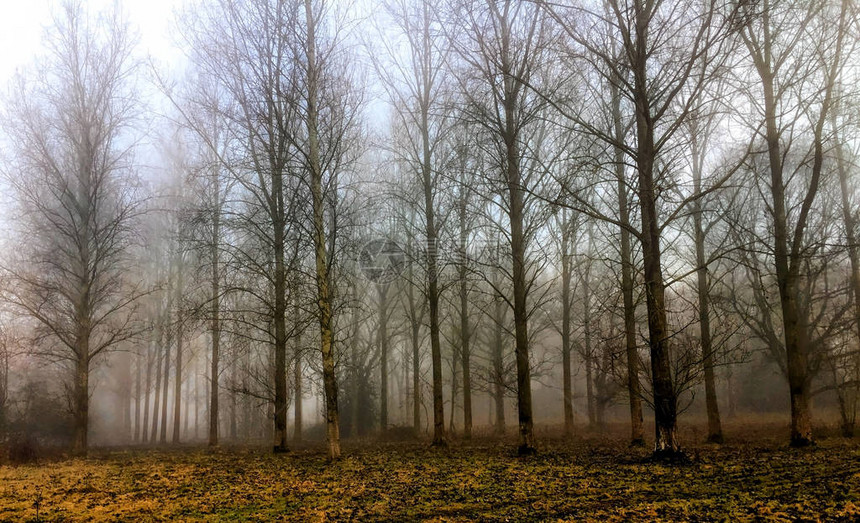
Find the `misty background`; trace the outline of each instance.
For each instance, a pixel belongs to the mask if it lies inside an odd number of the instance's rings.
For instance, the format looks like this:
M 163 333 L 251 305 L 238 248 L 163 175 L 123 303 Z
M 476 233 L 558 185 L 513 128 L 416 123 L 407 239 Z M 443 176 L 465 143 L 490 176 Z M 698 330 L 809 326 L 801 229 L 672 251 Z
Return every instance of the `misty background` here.
M 339 438 L 427 438 L 440 445 L 451 439 L 517 434 L 520 453 L 530 453 L 546 435 L 620 431 L 661 451 L 680 451 L 677 425 L 703 427 L 695 436 L 721 443 L 723 420 L 766 419 L 786 423 L 792 445 L 811 444 L 813 421 L 852 437 L 860 394 L 860 259 L 857 252 L 858 44 L 860 25 L 856 3 L 846 0 L 505 1 L 451 0 L 152 0 L 3 3 L 0 7 L 2 250 L 0 254 L 0 439 L 23 438 L 85 451 L 88 446 L 184 443 L 272 445 L 276 452 L 309 441 L 326 441 L 331 456 L 339 455 Z

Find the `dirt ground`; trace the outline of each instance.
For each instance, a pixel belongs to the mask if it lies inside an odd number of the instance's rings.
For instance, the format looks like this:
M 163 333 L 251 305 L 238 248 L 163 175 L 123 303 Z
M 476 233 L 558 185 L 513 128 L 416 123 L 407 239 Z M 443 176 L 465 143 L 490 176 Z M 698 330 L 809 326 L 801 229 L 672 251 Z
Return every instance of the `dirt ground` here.
M 824 433 L 814 448 L 799 450 L 786 447 L 783 426 L 761 425 L 754 428 L 727 427 L 727 443 L 721 446 L 698 443 L 703 436 L 693 429 L 685 434 L 691 465 L 663 465 L 644 462 L 649 450 L 627 448 L 621 429 L 608 434 L 583 433 L 567 441 L 544 432 L 538 456 L 523 458 L 515 456 L 513 439 L 501 441 L 481 437 L 469 442 L 454 440 L 447 449 L 430 448 L 425 442 L 346 442 L 343 460 L 328 464 L 320 444 L 275 456 L 261 449 L 227 448 L 210 451 L 202 448 L 160 449 L 95 449 L 88 458 L 45 457 L 33 464 L 0 466 L 0 521 L 222 521 L 538 521 L 736 521 L 859 520 L 860 516 L 860 439 L 848 440 Z

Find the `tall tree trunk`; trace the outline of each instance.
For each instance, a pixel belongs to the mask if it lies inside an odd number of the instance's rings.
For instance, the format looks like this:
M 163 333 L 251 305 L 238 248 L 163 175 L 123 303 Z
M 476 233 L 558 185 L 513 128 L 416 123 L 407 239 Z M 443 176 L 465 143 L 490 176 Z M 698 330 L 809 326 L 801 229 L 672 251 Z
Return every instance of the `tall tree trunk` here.
M 402 350 L 401 358 L 402 366 L 400 367 L 399 378 L 398 391 L 400 415 L 399 414 L 400 422 L 405 425 L 410 416 L 409 411 L 410 406 L 409 397 L 410 384 L 409 383 L 409 370 L 406 363 L 410 360 L 410 347 L 405 343 L 401 346 Z
M 205 393 L 204 397 L 211 398 L 211 389 L 213 385 L 217 385 L 217 383 L 213 383 L 213 381 L 209 379 L 204 380 Z M 208 417 L 211 429 L 211 419 L 212 421 L 211 409 L 208 413 Z M 216 423 L 216 435 L 219 431 L 219 427 Z
M 199 369 L 195 369 L 194 376 L 194 382 L 193 386 L 194 394 L 194 439 L 196 440 L 200 438 L 200 431 L 199 433 L 200 425 L 199 423 L 200 419 L 200 393 L 199 376 L 200 372 Z
M 74 344 L 75 359 L 74 406 L 74 432 L 72 450 L 74 454 L 86 456 L 88 449 L 89 378 L 89 368 L 91 356 L 90 339 L 92 332 L 92 321 L 93 311 L 90 304 L 91 296 L 90 261 L 90 220 L 89 207 L 85 207 L 82 218 L 83 230 L 80 237 L 82 244 L 78 246 L 80 256 L 79 261 L 84 273 L 80 275 L 79 284 L 79 294 L 74 306 L 75 333 Z M 81 184 L 79 202 L 91 202 L 90 196 L 87 192 L 90 186 L 89 181 L 90 173 L 88 169 L 84 174 L 85 181 Z
M 523 455 L 536 453 L 533 425 L 528 329 L 527 291 L 525 257 L 524 206 L 524 198 L 519 168 L 519 151 L 514 126 L 515 101 L 508 99 L 506 105 L 506 149 L 507 179 L 510 202 L 509 214 L 511 230 L 510 240 L 512 256 L 513 306 L 515 334 L 515 351 L 517 374 L 517 386 L 519 437 L 518 454 Z
M 623 143 L 626 133 L 621 111 L 621 94 L 616 82 L 610 82 L 609 87 L 611 95 L 614 131 L 614 166 L 617 183 L 617 191 L 620 227 L 621 289 L 622 291 L 627 372 L 627 386 L 631 425 L 631 446 L 644 446 L 644 424 L 639 377 L 639 357 L 636 341 L 636 323 L 635 316 L 633 266 L 630 232 L 627 228 L 630 224 L 630 211 L 627 193 L 625 172 L 624 151 L 618 144 Z
M 765 132 L 770 168 L 773 223 L 775 267 L 780 299 L 787 359 L 787 372 L 790 392 L 791 420 L 790 439 L 792 446 L 806 446 L 812 444 L 812 430 L 809 409 L 808 342 L 808 332 L 799 309 L 798 296 L 798 274 L 792 270 L 788 245 L 789 237 L 785 199 L 785 187 L 783 176 L 782 151 L 777 123 L 778 108 L 774 88 L 774 74 L 763 66 L 758 69 L 763 85 L 765 120 Z
M 589 427 L 594 428 L 596 421 L 595 396 L 594 391 L 593 360 L 590 352 L 590 336 L 586 335 L 586 344 L 584 361 L 586 373 L 586 390 L 587 412 Z
M 6 443 L 9 431 L 8 422 L 8 413 L 7 405 L 9 398 L 9 388 L 10 352 L 8 346 L 5 346 L 0 354 L 0 444 Z
M 408 291 L 409 298 L 412 350 L 412 381 L 413 403 L 413 429 L 417 437 L 421 431 L 421 395 L 420 372 L 420 323 L 417 317 L 417 311 L 415 306 L 414 289 L 411 284 Z M 412 281 L 411 275 L 412 265 L 410 261 L 410 281 Z
M 649 72 L 647 61 L 649 55 L 648 30 L 654 5 L 644 6 L 637 1 L 635 7 L 636 27 L 632 69 L 634 88 L 633 98 L 636 118 L 636 163 L 642 224 L 641 240 L 644 265 L 644 274 L 649 336 L 653 397 L 655 413 L 655 454 L 670 456 L 680 452 L 680 445 L 677 438 L 677 399 L 674 388 L 671 371 L 669 333 L 665 307 L 665 286 L 662 271 L 661 235 L 657 207 L 654 174 L 656 154 L 654 134 L 654 123 L 651 113 L 651 92 L 647 80 Z
M 159 443 L 163 445 L 167 443 L 168 398 L 169 384 L 169 378 L 171 347 L 173 341 L 172 326 L 170 325 L 172 314 L 172 305 L 168 299 L 166 326 L 168 332 L 166 337 L 164 351 L 164 360 L 162 382 L 160 420 Z
M 521 79 L 515 76 L 511 62 L 511 30 L 509 25 L 501 28 L 501 70 L 503 77 L 503 128 L 505 178 L 508 197 L 508 215 L 510 227 L 510 242 L 512 261 L 513 307 L 515 342 L 515 354 L 517 374 L 517 395 L 519 434 L 518 454 L 523 455 L 534 454 L 536 450 L 533 426 L 532 400 L 528 328 L 528 310 L 527 297 L 528 291 L 526 261 L 525 204 L 525 193 L 520 167 L 521 154 L 519 148 L 519 93 L 522 88 Z M 510 24 L 506 14 L 502 19 L 503 24 Z
M 609 351 L 604 349 L 601 354 L 602 361 L 599 365 L 595 365 L 596 374 L 595 381 L 595 427 L 602 432 L 605 428 L 605 416 L 607 404 L 611 399 L 607 392 L 608 382 L 608 378 L 607 374 L 608 370 L 610 356 Z
M 419 103 L 420 117 L 420 129 L 422 145 L 421 166 L 421 180 L 423 191 L 426 234 L 427 283 L 430 329 L 434 428 L 432 444 L 437 447 L 447 445 L 444 423 L 444 408 L 442 366 L 440 339 L 438 267 L 438 247 L 434 198 L 434 186 L 433 182 L 429 116 L 431 101 L 430 88 L 432 84 L 431 56 L 428 50 L 421 56 L 421 90 Z M 430 14 L 427 2 L 423 2 L 423 26 L 422 31 L 423 49 L 427 50 L 431 49 Z
M 737 388 L 735 385 L 734 374 L 731 365 L 728 365 L 726 375 L 726 388 L 728 399 L 728 415 L 730 419 L 735 418 L 737 413 Z
M 88 450 L 88 423 L 89 401 L 89 333 L 87 332 L 83 337 L 79 336 L 76 342 L 77 355 L 75 373 L 74 400 L 74 426 L 73 453 L 77 455 L 86 455 Z
M 651 176 L 642 172 L 652 173 L 653 162 L 649 159 L 642 159 L 640 167 L 640 189 L 643 211 L 643 221 L 646 229 L 643 233 L 643 242 L 644 272 L 648 313 L 649 341 L 651 357 L 652 383 L 655 411 L 655 452 L 672 454 L 681 450 L 677 437 L 677 400 L 673 386 L 669 353 L 669 335 L 665 308 L 664 287 L 661 263 L 660 240 L 655 207 L 653 180 Z
M 723 439 L 718 402 L 717 403 L 714 363 L 714 349 L 712 345 L 709 310 L 710 306 L 708 272 L 708 262 L 705 252 L 705 232 L 703 224 L 703 211 L 700 199 L 696 199 L 693 204 L 693 210 L 697 272 L 697 287 L 699 308 L 700 340 L 702 353 L 706 398 L 706 406 L 708 422 L 708 441 L 714 443 L 722 443 Z M 694 193 L 699 194 L 702 189 L 701 185 L 702 171 L 704 159 L 704 151 L 700 150 L 695 122 L 691 138 L 691 153 L 693 164 L 693 177 Z
M 273 196 L 271 213 L 273 218 L 274 234 L 274 264 L 275 262 L 273 323 L 274 329 L 274 366 L 273 370 L 275 387 L 274 406 L 274 437 L 273 452 L 278 453 L 288 451 L 287 436 L 287 406 L 286 353 L 287 348 L 286 315 L 287 304 L 286 299 L 285 233 L 286 221 L 284 206 L 283 171 L 278 167 L 272 171 L 272 190 Z
M 464 184 L 461 184 L 461 192 L 459 207 L 459 224 L 460 228 L 459 241 L 459 247 L 462 258 L 459 269 L 460 327 L 460 348 L 462 363 L 464 426 L 463 436 L 467 440 L 471 439 L 472 431 L 472 408 L 470 356 L 470 339 L 471 335 L 469 323 L 467 265 L 467 259 L 466 255 L 468 236 L 466 188 Z
M 185 388 L 185 398 L 183 401 L 185 408 L 183 412 L 183 438 L 187 440 L 190 434 L 189 430 L 190 418 L 190 407 L 192 396 L 192 392 L 189 388 Z M 196 408 L 196 404 L 192 407 Z
M 220 210 L 213 215 L 213 233 L 210 245 L 211 266 L 210 297 L 211 302 L 210 313 L 211 319 L 210 324 L 211 350 L 209 376 L 209 422 L 208 447 L 218 446 L 219 438 L 218 428 L 219 418 L 219 385 L 220 333 L 220 265 L 218 244 L 220 237 Z
M 350 427 L 349 436 L 354 438 L 358 436 L 362 435 L 364 425 L 360 420 L 360 405 L 365 399 L 362 394 L 362 383 L 360 382 L 359 369 L 360 364 L 355 364 L 350 372 L 352 376 L 350 382 L 351 390 L 348 396 L 355 399 L 349 403 L 350 407 L 348 412 L 349 420 L 348 426 Z M 357 342 L 350 345 L 350 362 L 358 362 L 358 351 Z M 352 316 L 357 316 L 354 312 Z
M 141 429 L 140 425 L 141 419 L 141 385 L 142 387 L 141 378 L 142 371 L 141 367 L 142 359 L 138 351 L 136 355 L 135 385 L 134 408 L 134 424 L 133 443 L 138 444 L 140 441 Z
M 458 355 L 456 352 L 456 348 L 451 348 L 453 349 L 451 364 L 452 371 L 451 390 L 450 389 L 451 397 L 451 409 L 449 415 L 449 430 L 450 434 L 455 435 L 455 424 L 454 419 L 456 407 L 456 403 L 458 394 Z
M 132 439 L 132 400 L 134 380 L 132 376 L 132 355 L 129 353 L 119 354 L 120 360 L 120 364 L 118 369 L 118 376 L 121 381 L 119 389 L 118 406 L 121 423 L 121 440 L 123 444 L 128 444 Z
M 380 352 L 380 428 L 384 436 L 389 424 L 388 415 L 388 383 L 389 379 L 388 372 L 389 345 L 387 324 L 388 322 L 388 284 L 377 284 L 378 297 L 379 301 L 379 311 L 378 340 Z
M 854 318 L 856 333 L 860 342 L 860 255 L 858 251 L 856 232 L 856 225 L 851 204 L 852 197 L 848 185 L 848 170 L 844 156 L 843 144 L 840 140 L 836 111 L 831 112 L 832 133 L 836 151 L 837 171 L 839 177 L 843 224 L 846 231 L 846 241 L 848 248 L 851 274 L 849 279 L 854 302 Z M 853 437 L 855 420 L 853 416 L 848 415 L 847 406 L 842 406 L 841 411 L 843 415 L 842 432 L 845 437 Z M 856 349 L 855 363 L 856 368 L 860 369 L 860 350 Z M 840 393 L 840 403 L 844 405 L 844 394 Z
M 427 249 L 428 302 L 429 308 L 431 351 L 434 427 L 432 444 L 436 446 L 443 446 L 447 445 L 444 423 L 444 404 L 442 378 L 442 365 L 439 326 L 439 291 L 437 277 L 437 243 L 432 191 L 429 140 L 424 131 L 424 160 L 422 164 L 425 198 Z
M 176 339 L 176 348 L 174 390 L 174 411 L 172 441 L 174 445 L 180 443 L 180 434 L 182 403 L 182 380 L 183 346 L 183 331 L 184 325 L 182 316 L 181 303 L 177 308 Z M 183 291 L 182 273 L 183 267 L 181 256 L 177 263 L 177 280 L 176 282 L 177 304 L 181 298 Z
M 431 165 L 429 138 L 426 128 L 422 131 L 424 146 L 424 159 L 422 163 L 423 179 L 425 198 L 425 215 L 426 221 L 428 297 L 430 328 L 434 428 L 432 445 L 437 446 L 443 446 L 447 445 L 444 423 L 444 405 L 442 375 L 442 366 L 439 325 L 439 291 L 437 277 L 437 241 L 434 209 L 433 204 Z M 426 126 L 426 111 L 422 116 Z
M 587 411 L 589 426 L 593 429 L 597 423 L 596 414 L 596 404 L 594 388 L 594 350 L 592 340 L 592 324 L 591 319 L 592 315 L 591 306 L 591 263 L 590 256 L 592 255 L 593 239 L 593 222 L 589 222 L 588 258 L 582 276 L 583 292 L 584 348 L 584 360 L 586 371 L 586 389 Z
M 175 288 L 174 270 L 176 269 L 175 265 L 175 261 L 171 255 L 168 267 L 168 279 L 166 292 L 167 296 L 164 318 L 163 332 L 165 332 L 164 352 L 161 384 L 162 388 L 161 395 L 159 438 L 159 443 L 164 446 L 167 442 L 168 399 L 169 385 L 169 377 L 171 354 L 171 348 L 174 336 L 173 317 L 174 300 L 173 292 Z
M 238 441 L 238 425 L 237 393 L 231 390 L 229 398 L 230 402 L 230 423 L 229 428 L 230 440 L 234 443 Z M 235 363 L 231 367 L 231 383 L 236 384 L 236 367 Z
M 517 166 L 509 162 L 509 171 L 509 189 L 511 197 L 511 244 L 513 260 L 514 314 L 515 338 L 515 350 L 517 373 L 517 389 L 519 432 L 519 441 L 518 454 L 523 455 L 532 454 L 536 452 L 533 424 L 528 329 L 527 290 L 525 260 L 525 241 L 523 227 L 523 198 Z M 519 160 L 515 144 L 509 144 L 508 161 L 513 162 Z
M 786 184 L 783 171 L 783 158 L 786 152 L 780 143 L 781 135 L 777 122 L 781 110 L 777 90 L 780 61 L 775 62 L 772 53 L 775 33 L 771 26 L 771 9 L 767 3 L 759 14 L 764 31 L 760 32 L 749 26 L 742 34 L 761 82 L 765 125 L 765 137 L 769 162 L 776 276 L 780 297 L 790 394 L 791 416 L 790 442 L 792 446 L 801 447 L 813 444 L 810 406 L 810 384 L 812 377 L 809 367 L 810 333 L 808 318 L 801 305 L 801 267 L 804 263 L 802 251 L 809 213 L 818 192 L 824 158 L 823 127 L 830 113 L 835 83 L 840 71 L 842 46 L 845 31 L 848 2 L 842 2 L 832 62 L 820 64 L 824 70 L 822 92 L 823 96 L 817 121 L 813 122 L 813 150 L 811 172 L 808 185 L 791 233 L 786 206 Z
M 330 278 L 328 268 L 328 257 L 326 251 L 326 235 L 324 218 L 323 175 L 319 149 L 318 114 L 318 65 L 316 55 L 315 24 L 311 0 L 304 0 L 307 28 L 307 108 L 308 156 L 311 178 L 311 188 L 313 204 L 313 223 L 316 271 L 316 279 L 318 295 L 321 349 L 323 364 L 323 378 L 326 403 L 326 414 L 327 436 L 330 459 L 338 459 L 341 453 L 340 444 L 337 392 L 337 386 L 334 363 L 332 324 L 332 306 L 330 292 Z
M 151 338 L 147 348 L 146 361 L 145 390 L 143 405 L 143 419 L 141 429 L 141 443 L 147 443 L 149 420 L 150 391 L 152 386 L 152 366 L 155 355 L 153 354 L 155 346 Z M 158 339 L 156 335 L 154 339 Z
M 242 395 L 242 431 L 241 431 L 243 440 L 248 441 L 253 435 L 252 423 L 255 410 L 249 395 Z M 243 377 L 243 382 L 247 388 L 247 382 L 245 377 Z M 250 354 L 250 351 L 246 351 L 245 357 L 248 358 Z
M 150 444 L 157 444 L 159 411 L 161 392 L 162 365 L 164 337 L 164 326 L 163 318 L 159 318 L 157 327 L 158 333 L 155 357 L 156 361 L 155 383 L 154 394 L 154 399 L 152 407 L 152 423 L 150 437 Z
M 294 435 L 293 440 L 295 445 L 301 444 L 303 427 L 302 422 L 302 397 L 303 393 L 302 384 L 302 342 L 301 333 L 299 333 L 296 343 L 294 357 Z M 296 318 L 299 318 L 297 310 Z
M 460 304 L 461 308 L 461 341 L 460 352 L 462 367 L 463 397 L 464 425 L 463 437 L 467 440 L 471 440 L 473 419 L 472 408 L 470 356 L 470 329 L 469 325 L 466 292 L 464 292 L 465 284 L 461 288 Z
M 494 306 L 494 319 L 492 349 L 493 377 L 493 393 L 495 404 L 495 431 L 497 435 L 503 435 L 505 431 L 506 420 L 505 419 L 505 407 L 504 403 L 505 395 L 505 373 L 503 357 L 503 324 L 505 320 L 505 310 L 506 305 L 501 297 L 496 296 Z M 494 276 L 498 276 L 498 270 L 494 270 Z M 497 285 L 499 283 L 497 279 L 494 283 Z
M 414 252 L 413 248 L 414 238 L 410 235 L 406 248 L 408 283 L 407 287 L 408 313 L 411 331 L 412 367 L 412 403 L 413 431 L 417 438 L 421 432 L 421 395 L 420 372 L 420 332 L 421 322 L 418 316 L 418 309 L 415 295 Z M 414 219 L 409 222 L 414 224 Z
M 562 311 L 562 330 L 561 334 L 562 350 L 564 435 L 568 437 L 572 436 L 574 431 L 573 390 L 571 351 L 571 256 L 570 247 L 572 227 L 572 219 L 568 214 L 568 209 L 562 209 L 561 236 L 561 249 L 562 287 L 561 291 Z

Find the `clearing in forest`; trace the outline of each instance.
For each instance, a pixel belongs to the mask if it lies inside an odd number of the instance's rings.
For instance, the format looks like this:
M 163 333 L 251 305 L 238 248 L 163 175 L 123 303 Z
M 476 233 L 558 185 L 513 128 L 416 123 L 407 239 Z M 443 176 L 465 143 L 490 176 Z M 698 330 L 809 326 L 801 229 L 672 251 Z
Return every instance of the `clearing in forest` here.
M 83 520 L 140 521 L 162 520 L 407 521 L 491 521 L 766 520 L 858 520 L 860 514 L 860 448 L 856 440 L 825 439 L 812 449 L 794 450 L 775 442 L 730 441 L 725 446 L 688 446 L 694 463 L 682 467 L 642 463 L 648 451 L 627 449 L 620 441 L 602 442 L 577 439 L 570 443 L 544 442 L 537 457 L 516 458 L 512 444 L 483 440 L 436 450 L 422 443 L 398 443 L 345 447 L 344 458 L 328 464 L 322 449 L 306 449 L 278 455 L 252 449 L 226 449 L 210 452 L 201 449 L 96 451 L 87 459 L 42 460 L 38 465 L 0 466 L 0 521 L 70 521 Z

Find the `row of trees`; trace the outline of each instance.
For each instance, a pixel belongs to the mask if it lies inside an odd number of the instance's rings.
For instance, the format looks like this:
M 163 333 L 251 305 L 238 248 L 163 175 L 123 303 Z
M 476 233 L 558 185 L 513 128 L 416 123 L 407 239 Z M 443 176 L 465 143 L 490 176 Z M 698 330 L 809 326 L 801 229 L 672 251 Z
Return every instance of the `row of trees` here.
M 191 1 L 179 16 L 188 65 L 181 79 L 151 73 L 171 116 L 153 119 L 138 102 L 143 73 L 126 23 L 115 13 L 95 16 L 77 2 L 62 5 L 45 65 L 17 82 L 6 110 L 9 158 L 3 168 L 17 198 L 15 247 L 3 262 L 2 296 L 23 333 L 28 354 L 68 363 L 73 369 L 74 448 L 86 450 L 91 367 L 100 360 L 123 361 L 110 371 L 136 377 L 121 395 L 137 440 L 166 441 L 168 397 L 173 399 L 173 442 L 180 441 L 181 414 L 202 409 L 183 389 L 205 375 L 210 445 L 218 445 L 222 394 L 256 412 L 257 425 L 273 424 L 274 451 L 287 450 L 290 404 L 298 441 L 307 383 L 320 387 L 329 457 L 339 457 L 341 426 L 360 434 L 374 417 L 384 432 L 389 428 L 392 375 L 400 398 L 411 398 L 411 426 L 421 433 L 426 350 L 428 346 L 433 445 L 445 445 L 460 395 L 464 438 L 472 436 L 474 393 L 493 398 L 495 427 L 504 431 L 506 394 L 516 394 L 520 454 L 535 453 L 532 379 L 558 378 L 549 369 L 560 359 L 564 432 L 574 432 L 574 358 L 583 363 L 589 422 L 601 424 L 607 407 L 622 395 L 628 401 L 632 444 L 645 443 L 643 403 L 654 411 L 656 454 L 671 458 L 681 451 L 676 422 L 689 391 L 703 383 L 710 441 L 722 441 L 717 382 L 721 365 L 744 365 L 752 353 L 765 354 L 789 385 L 792 445 L 812 443 L 811 396 L 826 391 L 836 395 L 846 435 L 853 429 L 860 378 L 860 279 L 856 239 L 856 137 L 858 12 L 853 1 L 619 0 L 556 2 L 513 0 L 389 0 L 369 14 L 321 0 Z M 145 120 L 159 124 L 161 174 L 142 176 L 139 137 Z M 450 418 L 445 424 L 447 362 Z

